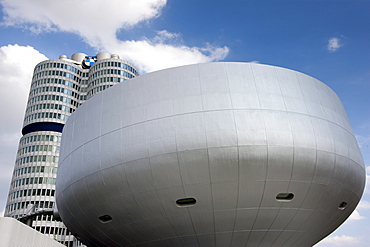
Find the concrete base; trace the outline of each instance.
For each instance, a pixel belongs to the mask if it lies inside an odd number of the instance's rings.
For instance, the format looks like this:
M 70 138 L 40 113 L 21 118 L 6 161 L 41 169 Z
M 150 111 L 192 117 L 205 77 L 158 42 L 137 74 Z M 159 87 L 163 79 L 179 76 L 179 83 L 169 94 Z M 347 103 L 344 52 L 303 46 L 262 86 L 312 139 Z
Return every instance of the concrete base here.
M 4 217 L 0 217 L 0 247 L 7 247 L 11 246 L 24 247 L 29 246 L 61 247 L 65 245 L 63 245 L 56 241 L 28 226 L 12 218 Z

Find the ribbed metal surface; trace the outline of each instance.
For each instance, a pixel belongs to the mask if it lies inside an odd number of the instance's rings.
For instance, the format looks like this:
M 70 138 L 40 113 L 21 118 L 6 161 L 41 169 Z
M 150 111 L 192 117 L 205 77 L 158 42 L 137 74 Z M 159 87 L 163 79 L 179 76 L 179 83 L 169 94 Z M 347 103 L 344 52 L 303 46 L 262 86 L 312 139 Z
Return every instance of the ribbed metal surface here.
M 87 101 L 70 117 L 64 129 L 57 183 L 57 203 L 61 217 L 70 230 L 89 246 L 238 246 L 311 246 L 333 231 L 348 217 L 358 204 L 364 188 L 365 174 L 363 159 L 340 100 L 332 90 L 318 80 L 298 72 L 276 67 L 257 64 L 235 63 L 211 63 L 169 69 L 140 76 L 98 94 Z

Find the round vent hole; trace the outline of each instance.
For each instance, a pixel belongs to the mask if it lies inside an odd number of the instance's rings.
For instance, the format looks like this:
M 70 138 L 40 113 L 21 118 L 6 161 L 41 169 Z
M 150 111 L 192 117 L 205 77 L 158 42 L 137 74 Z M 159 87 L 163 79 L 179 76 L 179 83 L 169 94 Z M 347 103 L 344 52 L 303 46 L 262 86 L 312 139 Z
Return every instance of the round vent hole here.
M 338 209 L 343 210 L 344 210 L 347 205 L 347 203 L 345 202 L 341 202 L 339 206 L 338 205 Z

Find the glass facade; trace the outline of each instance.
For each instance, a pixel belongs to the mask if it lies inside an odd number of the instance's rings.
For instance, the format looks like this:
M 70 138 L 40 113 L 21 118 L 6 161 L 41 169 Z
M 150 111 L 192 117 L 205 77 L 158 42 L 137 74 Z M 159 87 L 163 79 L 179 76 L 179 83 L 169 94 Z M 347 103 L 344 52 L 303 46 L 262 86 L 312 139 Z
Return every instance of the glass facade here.
M 62 136 L 62 129 L 68 118 L 76 109 L 88 99 L 99 92 L 138 75 L 137 70 L 129 63 L 121 59 L 116 55 L 112 55 L 105 53 L 100 53 L 96 56 L 90 57 L 80 53 L 75 53 L 70 60 L 63 55 L 58 59 L 54 59 L 41 62 L 35 67 L 25 114 L 22 132 L 23 135 L 20 140 L 11 184 L 4 216 L 19 219 L 33 211 L 52 210 L 55 204 L 55 182 L 57 174 L 60 144 Z M 52 215 L 40 215 L 35 216 L 32 224 L 33 228 L 47 235 L 68 246 L 77 246 L 81 245 L 66 228 L 62 222 L 55 221 Z M 89 67 L 83 63 L 89 59 Z

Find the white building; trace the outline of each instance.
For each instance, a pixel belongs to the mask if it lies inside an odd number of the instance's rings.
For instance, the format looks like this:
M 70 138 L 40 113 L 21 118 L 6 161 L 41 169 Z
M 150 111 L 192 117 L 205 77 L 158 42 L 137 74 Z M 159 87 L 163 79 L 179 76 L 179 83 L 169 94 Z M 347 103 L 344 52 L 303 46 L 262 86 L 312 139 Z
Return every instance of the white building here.
M 346 220 L 356 207 L 363 193 L 365 182 L 365 169 L 361 154 L 340 99 L 332 90 L 320 81 L 298 72 L 278 67 L 246 63 L 210 63 L 173 68 L 143 75 L 113 87 L 93 97 L 76 110 L 64 127 L 59 166 L 56 193 L 59 212 L 65 224 L 81 241 L 89 246 L 166 246 L 170 247 L 251 246 L 312 246 L 333 231 Z
M 69 60 L 66 55 L 61 55 L 59 59 L 53 59 L 42 62 L 36 65 L 32 79 L 29 97 L 20 141 L 14 170 L 4 216 L 19 219 L 34 212 L 53 210 L 55 203 L 55 181 L 58 167 L 59 151 L 63 127 L 70 115 L 87 99 L 99 92 L 138 75 L 137 70 L 129 62 L 119 59 L 118 55 L 103 53 L 99 53 L 95 56 L 88 56 L 82 53 L 75 53 Z M 51 237 L 68 246 L 72 246 L 74 239 L 62 222 L 55 221 L 52 214 L 36 215 L 32 224 L 33 228 Z

